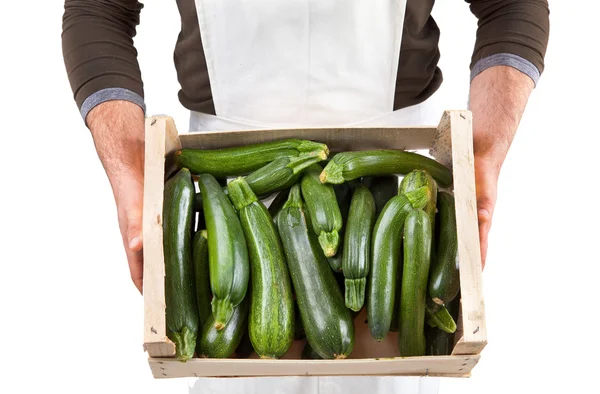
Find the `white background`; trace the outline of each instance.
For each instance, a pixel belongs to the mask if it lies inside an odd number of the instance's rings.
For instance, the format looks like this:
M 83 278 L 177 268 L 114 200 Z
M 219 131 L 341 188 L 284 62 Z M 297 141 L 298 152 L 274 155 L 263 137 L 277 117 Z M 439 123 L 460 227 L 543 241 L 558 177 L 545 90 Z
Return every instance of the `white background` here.
M 63 4 L 61 0 L 2 2 L 0 27 L 1 176 L 0 307 L 0 393 L 54 392 L 69 393 L 89 392 L 186 393 L 186 380 L 153 380 L 142 347 L 143 300 L 130 281 L 110 187 L 72 97 L 63 64 L 60 39 Z M 440 393 L 571 392 L 600 392 L 596 382 L 599 350 L 598 281 L 600 277 L 598 160 L 599 124 L 598 17 L 600 7 L 596 1 L 556 1 L 551 2 L 551 36 L 546 60 L 547 68 L 534 92 L 502 172 L 484 282 L 489 342 L 470 379 L 443 379 Z M 136 41 L 145 84 L 148 114 L 170 114 L 182 131 L 187 128 L 187 113 L 177 102 L 178 85 L 171 56 L 180 24 L 175 1 L 147 1 Z M 439 1 L 433 13 L 441 29 L 441 67 L 446 79 L 440 91 L 448 109 L 465 109 L 469 77 L 468 66 L 475 36 L 476 21 L 463 1 Z

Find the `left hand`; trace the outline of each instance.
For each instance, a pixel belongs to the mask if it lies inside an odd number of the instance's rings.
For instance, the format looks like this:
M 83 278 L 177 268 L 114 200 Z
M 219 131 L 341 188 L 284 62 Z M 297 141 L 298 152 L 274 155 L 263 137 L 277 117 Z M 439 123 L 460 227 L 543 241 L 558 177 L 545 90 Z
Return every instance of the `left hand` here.
M 479 155 L 475 154 L 475 174 L 476 186 L 477 208 L 479 228 L 479 233 L 481 253 L 482 270 L 485 266 L 488 245 L 488 234 L 491 227 L 493 214 L 497 196 L 497 186 L 500 169 L 497 159 L 491 155 Z

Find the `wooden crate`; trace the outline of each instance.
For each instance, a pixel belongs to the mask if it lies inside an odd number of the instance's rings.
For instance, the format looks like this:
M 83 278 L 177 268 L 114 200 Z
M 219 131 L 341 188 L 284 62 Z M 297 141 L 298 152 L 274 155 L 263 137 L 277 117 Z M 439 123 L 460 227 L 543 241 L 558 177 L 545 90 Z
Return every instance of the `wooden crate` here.
M 438 127 L 382 128 L 321 128 L 192 133 L 178 135 L 172 118 L 164 116 L 149 117 L 146 121 L 145 173 L 143 227 L 144 267 L 144 347 L 149 356 L 149 365 L 155 378 L 195 377 L 355 375 L 387 375 L 469 377 L 487 342 L 481 274 L 481 262 L 477 220 L 472 133 L 472 119 L 470 111 L 445 111 Z M 332 152 L 350 150 L 383 149 L 429 150 L 430 154 L 442 163 L 453 169 L 460 265 L 461 303 L 453 353 L 449 356 L 398 357 L 395 333 L 391 333 L 380 344 L 373 340 L 363 317 L 356 318 L 355 349 L 348 360 L 299 360 L 304 341 L 296 341 L 282 360 L 242 359 L 192 359 L 183 364 L 174 359 L 175 347 L 166 334 L 162 224 L 163 185 L 166 175 L 175 170 L 172 163 L 172 153 L 181 147 L 213 149 L 269 141 L 288 137 L 316 140 L 327 144 Z

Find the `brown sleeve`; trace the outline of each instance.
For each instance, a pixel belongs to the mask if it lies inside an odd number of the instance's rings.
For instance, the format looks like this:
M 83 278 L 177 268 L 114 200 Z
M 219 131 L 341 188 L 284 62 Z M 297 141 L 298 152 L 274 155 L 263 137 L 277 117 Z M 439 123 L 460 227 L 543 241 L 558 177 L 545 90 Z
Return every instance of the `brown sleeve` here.
M 81 109 L 84 101 L 92 95 L 104 89 L 115 88 L 130 92 L 132 96 L 139 96 L 143 101 L 143 85 L 137 58 L 137 52 L 133 44 L 133 40 L 139 20 L 140 11 L 144 6 L 136 0 L 65 0 L 65 9 L 63 17 L 62 45 L 64 62 L 77 105 Z
M 547 0 L 466 0 L 472 12 L 478 18 L 478 26 L 475 46 L 471 64 L 471 69 L 482 59 L 497 54 L 506 53 L 518 56 L 532 63 L 541 74 L 544 68 L 544 61 L 549 35 L 549 12 Z

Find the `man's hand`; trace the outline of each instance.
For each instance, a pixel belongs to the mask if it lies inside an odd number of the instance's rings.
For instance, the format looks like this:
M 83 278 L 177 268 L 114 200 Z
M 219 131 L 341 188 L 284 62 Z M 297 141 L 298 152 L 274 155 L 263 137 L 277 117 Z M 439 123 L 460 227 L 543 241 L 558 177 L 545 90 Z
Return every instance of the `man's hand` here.
M 472 80 L 470 91 L 470 109 L 473 115 L 475 170 L 477 202 L 482 263 L 482 269 L 486 261 L 488 242 L 488 234 L 490 230 L 497 193 L 497 185 L 500 171 L 518 127 L 529 97 L 534 85 L 530 77 L 513 68 L 506 66 L 497 66 L 486 69 Z
M 144 115 L 142 109 L 135 104 L 125 101 L 108 101 L 97 106 L 89 112 L 86 120 L 92 134 L 97 152 L 109 179 L 116 202 L 120 229 L 128 260 L 131 277 L 138 290 L 142 292 L 143 265 L 142 248 L 142 222 L 143 200 L 144 164 Z

